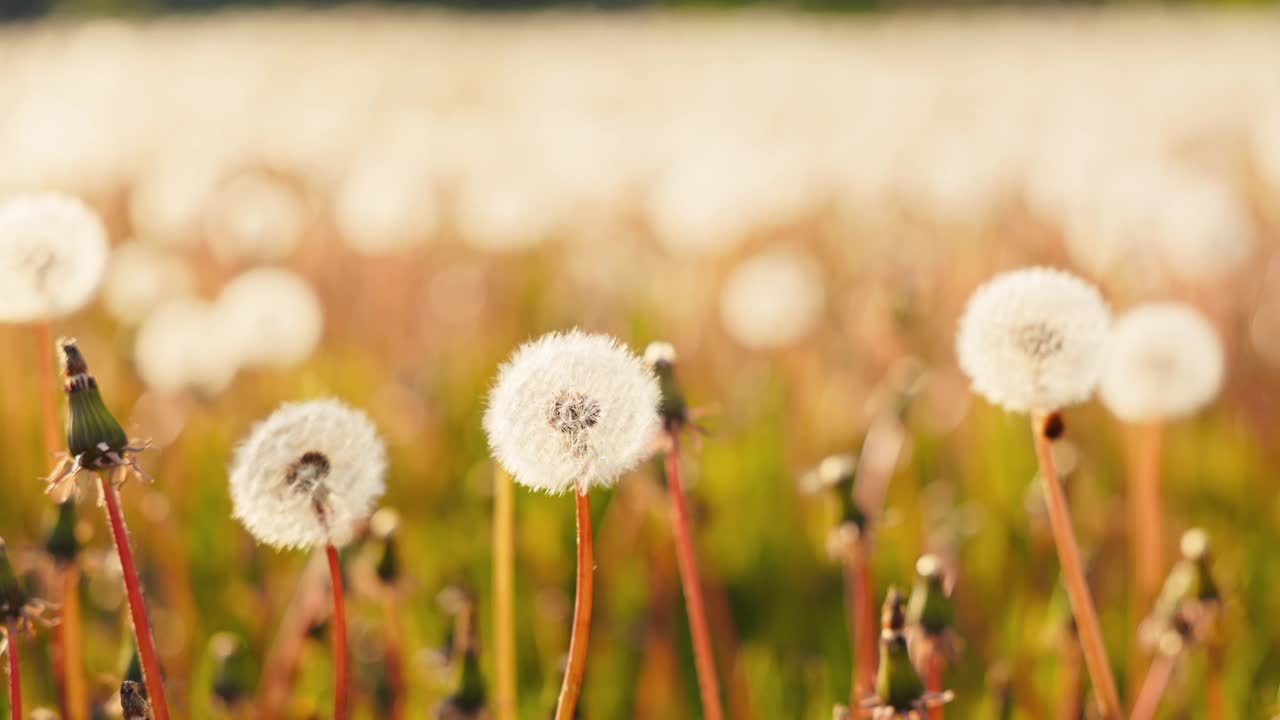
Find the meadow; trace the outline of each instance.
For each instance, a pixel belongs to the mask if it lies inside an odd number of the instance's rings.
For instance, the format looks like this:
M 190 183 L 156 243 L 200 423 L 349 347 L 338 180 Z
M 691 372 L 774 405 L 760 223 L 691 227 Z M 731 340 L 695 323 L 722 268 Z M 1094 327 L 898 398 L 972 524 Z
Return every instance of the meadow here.
M 552 716 L 575 599 L 575 512 L 569 497 L 513 487 L 515 714 L 498 707 L 494 515 L 507 478 L 493 459 L 484 413 L 501 366 L 523 342 L 570 328 L 616 336 L 639 357 L 653 341 L 669 343 L 692 424 L 681 437 L 682 479 L 726 717 L 827 719 L 854 694 L 849 547 L 864 551 L 876 615 L 891 585 L 910 593 L 921 554 L 936 556 L 954 612 L 942 682 L 954 696 L 944 713 L 957 718 L 1085 718 L 1093 706 L 1027 418 L 989 401 L 958 354 L 957 331 L 974 291 L 1002 272 L 1035 266 L 1059 267 L 1096 285 L 1115 319 L 1143 303 L 1174 300 L 1196 309 L 1224 350 L 1221 379 L 1196 406 L 1163 423 L 1125 421 L 1089 391 L 1059 415 L 1067 430 L 1053 448 L 1118 693 L 1128 712 L 1152 658 L 1138 632 L 1189 528 L 1203 528 L 1221 601 L 1214 628 L 1179 651 L 1158 717 L 1264 718 L 1280 712 L 1280 566 L 1276 463 L 1280 456 L 1280 17 L 1267 10 L 982 11 L 828 18 L 756 12 L 727 15 L 470 14 L 366 9 L 219 13 L 185 18 L 58 20 L 0 26 L 0 207 L 38 191 L 79 198 L 98 220 L 109 251 L 95 274 L 59 271 L 88 262 L 72 227 L 49 226 L 38 285 L 56 307 L 39 319 L 14 310 L 37 266 L 13 252 L 0 209 L 1 539 L 29 594 L 56 603 L 63 571 L 45 547 L 59 512 L 41 480 L 52 470 L 45 407 L 67 410 L 53 338 L 76 337 L 107 406 L 131 437 L 150 441 L 136 463 L 154 482 L 130 479 L 119 491 L 174 718 L 266 717 L 264 688 L 280 688 L 278 718 L 333 717 L 332 619 L 324 552 L 283 552 L 258 542 L 234 516 L 229 482 L 239 444 L 282 403 L 333 397 L 368 414 L 386 446 L 384 509 L 343 547 L 353 718 Z M 670 473 L 660 451 L 588 498 L 595 535 L 594 606 L 580 718 L 705 718 L 669 503 Z M 19 637 L 24 707 L 35 717 L 120 717 L 119 684 L 129 674 L 134 642 L 120 564 L 93 480 L 81 479 L 74 529 L 84 688 L 93 712 L 62 713 L 64 679 L 55 668 L 60 624 Z M 481 713 L 442 709 L 463 683 L 469 646 L 485 687 Z M 858 457 L 849 496 L 821 491 L 823 459 L 845 453 Z M 1162 510 L 1134 496 L 1154 473 Z M 864 518 L 849 539 L 850 500 Z

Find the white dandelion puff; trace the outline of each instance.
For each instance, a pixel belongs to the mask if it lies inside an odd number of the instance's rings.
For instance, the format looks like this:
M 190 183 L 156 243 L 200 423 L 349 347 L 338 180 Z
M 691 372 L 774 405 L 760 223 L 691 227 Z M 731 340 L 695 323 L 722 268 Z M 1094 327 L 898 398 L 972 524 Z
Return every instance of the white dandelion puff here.
M 819 320 L 825 301 L 825 293 L 819 267 L 811 256 L 794 251 L 780 250 L 765 252 L 746 260 L 734 270 L 725 283 L 721 296 L 721 318 L 730 335 L 744 346 L 755 349 L 771 349 L 792 345 L 805 337 Z
M 324 315 L 321 303 L 315 292 L 301 277 L 287 270 L 272 268 L 255 268 L 236 277 L 220 291 L 217 304 L 230 343 L 244 366 L 282 368 L 295 366 L 311 355 L 323 335 Z
M 1224 352 L 1221 341 L 1211 324 L 1195 309 L 1181 303 L 1150 303 L 1133 309 L 1118 319 L 1109 336 L 1099 389 L 1101 398 L 1110 411 L 1123 420 L 1137 422 L 1179 418 L 1196 412 L 1212 401 L 1221 387 L 1224 373 Z
M 532 489 L 557 494 L 576 488 L 582 493 L 594 486 L 607 486 L 649 456 L 660 426 L 658 410 L 660 396 L 657 381 L 649 368 L 623 344 L 611 336 L 586 334 L 576 330 L 565 333 L 551 333 L 521 346 L 501 369 L 489 399 L 483 422 L 494 457 L 522 484 Z
M 212 304 L 187 296 L 182 296 L 165 301 L 149 314 L 139 329 L 134 341 L 134 361 L 137 374 L 149 388 L 165 393 L 193 390 L 207 396 L 217 395 L 229 386 L 239 368 L 237 355 L 225 339 L 226 335 L 220 315 Z
M 995 404 L 1014 412 L 1049 411 L 1086 401 L 1095 389 L 1101 369 L 1101 357 L 1110 322 L 1109 309 L 1096 288 L 1069 273 L 1049 268 L 1036 267 L 1000 274 L 972 294 L 957 329 L 956 350 L 961 368 L 970 379 L 973 390 Z
M 136 242 L 132 242 L 116 247 L 111 254 L 103 294 L 104 305 L 117 321 L 130 326 L 139 324 L 162 302 L 189 293 L 194 285 L 192 273 L 184 261 L 176 255 Z
M 93 298 L 101 283 L 107 262 L 108 250 L 106 231 L 97 214 L 77 198 L 53 193 L 14 196 L 0 204 L 0 321 L 27 322 L 65 315 L 82 308 Z
M 357 525 L 367 518 L 385 489 L 384 476 L 387 462 L 385 447 L 369 417 L 333 398 L 283 405 L 255 427 L 236 451 L 230 472 L 230 488 L 235 516 L 259 541 L 281 549 L 312 548 L 329 544 L 340 546 L 350 541 Z

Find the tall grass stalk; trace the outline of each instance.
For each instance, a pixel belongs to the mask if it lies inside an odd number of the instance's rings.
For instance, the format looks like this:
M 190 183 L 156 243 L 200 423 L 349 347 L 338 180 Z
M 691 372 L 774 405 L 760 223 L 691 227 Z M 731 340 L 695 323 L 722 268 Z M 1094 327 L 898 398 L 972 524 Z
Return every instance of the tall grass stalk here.
M 163 686 L 163 679 L 132 551 L 129 544 L 127 527 L 120 506 L 118 492 L 113 478 L 105 478 L 99 475 L 100 490 L 104 500 L 114 543 L 120 560 L 128 604 L 146 687 L 155 720 L 169 720 L 169 713 Z M 121 473 L 124 468 L 117 468 L 116 472 Z
M 588 647 L 593 596 L 593 582 L 594 560 L 589 498 L 585 489 L 575 491 L 577 534 L 577 556 L 576 589 L 568 660 L 556 709 L 554 720 L 573 720 L 583 681 Z
M 17 625 L 14 618 L 10 617 L 7 621 L 6 653 L 8 660 L 8 668 L 10 715 L 12 720 L 23 720 L 20 670 L 17 632 Z
M 334 699 L 334 720 L 347 720 L 349 705 L 349 683 L 347 637 L 344 590 L 341 567 L 336 546 L 328 544 L 326 549 L 333 599 L 333 629 Z
M 63 440 L 59 427 L 57 407 L 58 403 L 57 390 L 59 385 L 55 380 L 54 370 L 55 362 L 53 351 L 54 343 L 48 321 L 40 321 L 34 325 L 35 341 L 37 351 L 38 375 L 42 391 L 38 393 L 41 405 L 42 429 L 43 440 L 46 454 L 43 463 L 45 472 L 51 469 L 54 456 L 60 451 Z
M 59 606 L 59 623 L 54 629 L 56 635 L 55 640 L 61 653 L 60 664 L 62 671 L 61 684 L 64 715 L 68 720 L 87 720 L 88 700 L 81 653 L 82 635 L 79 587 L 81 573 L 77 562 L 58 564 L 56 571 Z
M 1098 618 L 1085 577 L 1078 547 L 1075 538 L 1067 501 L 1060 482 L 1053 454 L 1052 442 L 1062 431 L 1060 417 L 1054 413 L 1046 416 L 1032 416 L 1031 427 L 1053 535 L 1062 569 L 1063 579 L 1077 626 L 1086 667 L 1092 680 L 1101 715 L 1104 720 L 1121 720 L 1122 712 L 1115 683 L 1109 663 Z
M 1063 630 L 1060 663 L 1057 675 L 1056 720 L 1081 720 L 1081 701 L 1083 690 L 1083 676 L 1082 659 L 1078 639 L 1075 632 L 1068 628 Z
M 496 698 L 496 720 L 517 720 L 517 685 L 514 586 L 514 481 L 500 464 L 495 463 L 494 480 L 493 560 Z
M 670 427 L 667 432 L 670 445 L 665 460 L 668 489 L 672 510 L 672 527 L 675 537 L 678 566 L 685 598 L 704 716 L 708 720 L 723 720 L 723 710 L 704 598 L 694 547 L 688 508 L 682 484 L 679 451 L 679 427 Z

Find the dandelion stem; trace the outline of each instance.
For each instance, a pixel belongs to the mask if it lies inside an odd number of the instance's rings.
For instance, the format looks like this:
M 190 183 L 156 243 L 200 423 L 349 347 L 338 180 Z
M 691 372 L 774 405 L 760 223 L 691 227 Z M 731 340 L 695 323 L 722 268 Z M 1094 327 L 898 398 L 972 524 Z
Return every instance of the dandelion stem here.
M 80 570 L 77 562 L 73 561 L 58 566 L 59 588 L 60 623 L 55 627 L 58 645 L 61 655 L 63 706 L 65 717 L 69 720 L 86 720 L 88 705 L 81 652 L 82 639 L 79 599 L 79 588 Z
M 672 506 L 672 516 L 679 571 L 684 592 L 704 715 L 705 720 L 723 720 L 723 711 L 704 599 L 694 548 L 689 514 L 681 480 L 678 431 L 673 429 L 667 432 L 671 445 L 665 457 L 668 491 Z
M 1132 712 L 1131 720 L 1151 720 L 1155 715 L 1163 695 L 1168 685 L 1175 663 L 1175 657 L 1164 653 L 1159 653 L 1152 663 L 1146 675 Z
M 577 546 L 577 564 L 576 591 L 568 660 L 554 720 L 573 720 L 583 681 L 588 645 L 593 595 L 593 576 L 594 566 L 589 499 L 585 491 L 579 490 L 576 494 Z
M 925 671 L 926 691 L 941 694 L 943 690 L 942 679 L 943 681 L 944 659 L 934 639 L 927 636 L 924 642 L 925 654 Z M 944 716 L 942 704 L 933 704 L 928 711 L 928 720 L 943 720 Z
M 7 635 L 6 652 L 8 660 L 9 697 L 12 720 L 23 720 L 20 676 L 16 624 L 13 618 L 7 618 Z
M 144 679 L 155 720 L 168 720 L 169 715 L 163 687 L 163 680 L 132 551 L 129 544 L 127 529 L 120 506 L 118 494 L 113 480 L 99 476 L 100 490 L 105 503 L 114 543 L 120 560 L 129 608 Z
M 1149 607 L 1160 587 L 1163 568 L 1162 555 L 1162 507 L 1160 485 L 1160 459 L 1164 424 L 1157 422 L 1142 424 L 1136 432 L 1137 447 L 1136 459 L 1131 477 L 1130 501 L 1134 534 L 1134 569 L 1139 607 Z
M 1074 632 L 1064 629 L 1061 653 L 1061 661 L 1058 671 L 1057 711 L 1055 717 L 1059 720 L 1079 720 L 1082 690 L 1081 656 L 1078 641 Z
M 333 597 L 333 648 L 335 681 L 334 690 L 334 720 L 347 720 L 349 691 L 348 686 L 348 669 L 347 634 L 344 593 L 341 569 L 337 549 L 330 543 L 326 547 Z
M 493 536 L 494 610 L 496 673 L 496 700 L 497 720 L 516 720 L 517 683 L 514 608 L 514 514 L 513 479 L 500 465 L 495 465 L 495 495 Z
M 400 604 L 398 592 L 392 588 L 384 588 L 383 601 L 385 644 L 384 649 L 384 661 L 390 695 L 388 720 L 400 720 L 405 716 L 406 694 L 402 645 L 402 633 L 399 620 L 400 612 Z
M 876 621 L 875 592 L 869 558 L 869 544 L 867 538 L 861 536 L 849 544 L 846 563 L 846 591 L 850 596 L 852 619 L 851 627 L 854 656 L 853 685 L 850 707 L 857 707 L 874 689 L 874 681 L 878 657 Z
M 1046 434 L 1045 418 L 1032 417 L 1032 429 L 1049 518 L 1071 607 L 1076 621 L 1086 667 L 1092 680 L 1101 715 L 1106 720 L 1121 720 L 1122 714 L 1115 683 L 1109 664 L 1097 615 L 1090 594 L 1072 527 L 1069 509 L 1057 472 L 1052 450 L 1052 441 Z
M 1208 663 L 1206 683 L 1206 717 L 1210 720 L 1224 720 L 1229 717 L 1227 709 L 1225 688 L 1223 684 L 1224 672 L 1224 648 L 1222 642 L 1215 638 L 1210 641 L 1207 650 Z

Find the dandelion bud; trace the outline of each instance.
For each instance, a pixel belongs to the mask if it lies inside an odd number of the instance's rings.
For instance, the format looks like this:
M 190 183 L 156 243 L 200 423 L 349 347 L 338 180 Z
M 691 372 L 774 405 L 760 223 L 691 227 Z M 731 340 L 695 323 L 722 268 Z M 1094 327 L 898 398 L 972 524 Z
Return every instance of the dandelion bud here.
M 74 563 L 81 549 L 79 540 L 76 535 L 77 516 L 73 497 L 57 504 L 57 518 L 46 539 L 45 549 L 56 562 L 62 565 L 68 565 Z
M 644 361 L 653 371 L 658 380 L 661 398 L 659 406 L 659 413 L 666 428 L 670 430 L 678 430 L 688 422 L 688 408 L 682 391 L 675 377 L 676 352 L 671 344 L 663 342 L 652 342 L 645 350 Z
M 522 346 L 502 368 L 489 400 L 483 422 L 493 455 L 511 474 L 516 481 L 532 489 L 557 494 L 574 488 L 583 493 L 593 486 L 607 486 L 649 456 L 661 423 L 658 412 L 661 398 L 658 382 L 646 364 L 616 339 L 605 335 L 589 335 L 576 330 L 566 333 L 550 333 Z
M 1170 635 L 1176 635 L 1181 642 L 1202 635 L 1206 628 L 1208 619 L 1221 600 L 1220 591 L 1211 573 L 1208 536 L 1201 528 L 1187 530 L 1181 541 L 1182 558 L 1172 567 L 1156 600 L 1151 616 L 1144 622 L 1142 634 L 1146 643 L 1158 646 Z
M 210 639 L 209 652 L 214 664 L 212 687 L 213 693 L 223 705 L 229 708 L 235 707 L 250 695 L 252 671 L 250 657 L 244 652 L 241 642 L 231 633 L 218 633 Z
M 959 323 L 955 347 L 960 365 L 971 381 L 973 390 L 993 403 L 1013 412 L 1048 412 L 1088 400 L 1097 383 L 1102 363 L 1102 352 L 1110 322 L 1109 310 L 1097 289 L 1067 272 L 1038 267 L 1001 274 L 977 290 L 971 297 Z
M 8 558 L 4 541 L 0 538 L 0 617 L 17 620 L 22 618 L 29 599 Z
M 383 543 L 376 567 L 376 573 L 380 581 L 387 585 L 393 585 L 400 579 L 400 560 L 397 537 L 400 523 L 399 514 L 392 508 L 382 508 L 373 515 L 370 524 L 372 534 Z
M 127 680 L 121 683 L 120 694 L 120 701 L 124 720 L 151 720 L 152 714 L 150 706 L 143 694 L 144 690 L 138 682 Z
M 374 503 L 385 491 L 386 450 L 371 420 L 363 413 L 333 399 L 285 404 L 257 426 L 237 449 L 230 473 L 230 487 L 235 517 L 261 542 L 281 548 L 310 548 L 330 544 L 341 546 L 349 541 L 357 524 L 367 518 Z
M 879 663 L 876 685 L 876 694 L 881 703 L 899 711 L 911 710 L 924 694 L 925 687 L 910 659 L 904 629 L 903 599 L 897 588 L 891 588 L 882 609 L 882 630 Z
M 917 577 L 908 605 L 908 622 L 932 636 L 942 635 L 954 623 L 954 611 L 950 600 L 943 587 L 943 571 L 941 563 L 937 557 L 931 554 L 925 554 L 919 558 L 916 565 Z
M 89 373 L 86 362 L 74 339 L 64 338 L 58 342 L 65 377 L 64 388 L 68 398 L 67 440 L 71 456 L 77 459 L 81 468 L 100 469 L 122 464 L 129 444 L 127 435 L 103 402 L 96 379 Z
M 462 666 L 457 690 L 442 702 L 438 714 L 439 720 L 476 720 L 486 717 L 486 688 L 478 657 L 478 646 L 475 620 L 475 605 L 472 599 L 463 592 L 462 606 L 456 614 L 453 631 L 455 646 L 461 648 Z

